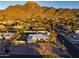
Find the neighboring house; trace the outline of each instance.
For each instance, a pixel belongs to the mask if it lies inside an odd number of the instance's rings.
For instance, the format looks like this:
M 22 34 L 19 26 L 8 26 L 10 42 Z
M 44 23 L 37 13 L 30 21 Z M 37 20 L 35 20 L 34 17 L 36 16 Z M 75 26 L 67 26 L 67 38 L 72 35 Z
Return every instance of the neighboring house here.
M 21 25 L 16 25 L 18 26 L 14 26 L 14 28 L 23 29 L 23 26 Z
M 11 39 L 11 37 L 12 37 L 16 34 L 14 33 L 0 33 L 0 38 L 1 40 L 4 36 L 5 39 Z
M 37 31 L 47 31 L 47 27 L 46 26 L 42 26 L 34 25 L 36 26 L 32 26 L 31 25 L 30 30 Z
M 79 33 L 79 28 L 77 28 L 76 31 L 76 33 Z

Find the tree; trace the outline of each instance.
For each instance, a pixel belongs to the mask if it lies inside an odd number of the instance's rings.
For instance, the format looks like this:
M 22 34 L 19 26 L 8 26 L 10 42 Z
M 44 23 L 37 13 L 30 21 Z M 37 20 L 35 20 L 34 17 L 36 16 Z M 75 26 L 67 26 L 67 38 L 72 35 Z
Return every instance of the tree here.
M 49 21 L 50 29 L 50 31 L 53 31 L 54 29 L 54 25 L 55 25 L 53 20 L 51 18 Z

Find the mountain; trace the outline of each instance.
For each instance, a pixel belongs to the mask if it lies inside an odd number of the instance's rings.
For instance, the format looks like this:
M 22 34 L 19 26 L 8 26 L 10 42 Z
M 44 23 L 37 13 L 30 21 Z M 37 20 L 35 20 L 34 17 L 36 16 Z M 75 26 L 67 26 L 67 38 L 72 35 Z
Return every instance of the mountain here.
M 55 17 L 53 18 L 62 17 L 72 17 L 70 18 L 77 16 L 75 15 L 79 15 L 79 9 L 67 9 L 59 8 L 59 9 L 52 7 L 41 6 L 39 5 L 35 2 L 32 2 L 30 1 L 28 2 L 23 5 L 21 5 L 9 6 L 4 10 L 0 10 L 0 21 L 2 19 L 3 20 L 7 20 L 5 21 L 10 20 L 26 20 L 30 19 L 35 18 L 35 19 L 42 18 L 44 19 L 50 17 L 51 18 Z

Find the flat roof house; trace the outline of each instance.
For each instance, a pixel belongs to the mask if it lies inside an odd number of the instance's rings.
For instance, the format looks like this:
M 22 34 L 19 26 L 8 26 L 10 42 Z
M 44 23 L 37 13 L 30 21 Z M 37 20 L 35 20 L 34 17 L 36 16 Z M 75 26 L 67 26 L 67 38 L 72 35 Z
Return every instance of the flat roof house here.
M 24 33 L 24 37 L 29 43 L 34 42 L 38 41 L 36 40 L 42 40 L 40 39 L 47 40 L 49 39 L 49 35 L 50 33 L 46 31 L 27 31 Z

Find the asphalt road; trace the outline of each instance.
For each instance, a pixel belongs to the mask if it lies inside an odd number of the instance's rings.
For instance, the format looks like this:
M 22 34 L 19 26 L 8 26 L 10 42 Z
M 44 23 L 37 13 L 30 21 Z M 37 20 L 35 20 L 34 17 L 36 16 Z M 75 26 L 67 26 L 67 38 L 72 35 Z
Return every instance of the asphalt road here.
M 26 44 L 24 45 L 12 46 L 9 48 L 10 50 L 9 54 L 22 55 L 39 55 L 39 53 L 34 49 L 34 45 L 36 44 Z M 1 49 L 0 48 L 0 52 L 1 56 L 3 54 L 5 54 L 3 50 Z

